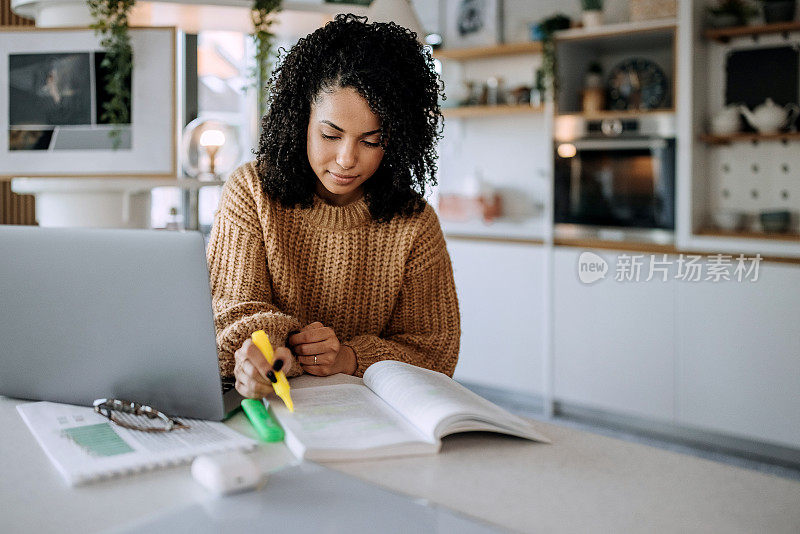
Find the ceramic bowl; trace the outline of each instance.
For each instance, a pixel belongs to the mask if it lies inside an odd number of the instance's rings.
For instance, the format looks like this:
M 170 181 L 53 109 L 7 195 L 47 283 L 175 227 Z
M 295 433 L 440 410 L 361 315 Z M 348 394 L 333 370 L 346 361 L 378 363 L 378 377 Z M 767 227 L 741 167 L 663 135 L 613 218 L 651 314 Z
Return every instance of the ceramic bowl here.
M 717 211 L 712 214 L 712 218 L 715 226 L 721 230 L 732 231 L 741 230 L 746 224 L 747 215 L 745 212 L 725 210 Z
M 783 233 L 788 231 L 791 223 L 791 212 L 786 210 L 782 210 L 778 211 L 769 211 L 761 212 L 759 217 L 762 228 L 764 232 L 773 233 Z
M 710 126 L 711 133 L 717 135 L 730 135 L 739 132 L 741 129 L 741 122 L 738 116 L 735 120 L 731 120 L 727 118 L 716 118 L 712 119 Z

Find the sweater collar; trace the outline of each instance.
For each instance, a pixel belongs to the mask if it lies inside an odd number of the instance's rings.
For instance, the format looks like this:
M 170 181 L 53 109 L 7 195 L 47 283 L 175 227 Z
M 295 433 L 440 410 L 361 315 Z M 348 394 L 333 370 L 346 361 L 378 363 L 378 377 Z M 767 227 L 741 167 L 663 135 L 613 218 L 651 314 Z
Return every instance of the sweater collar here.
M 310 208 L 303 210 L 305 215 L 312 224 L 333 230 L 345 230 L 357 227 L 362 225 L 371 219 L 369 209 L 363 196 L 359 199 L 343 206 L 338 206 L 330 204 L 315 194 L 313 198 L 313 203 Z

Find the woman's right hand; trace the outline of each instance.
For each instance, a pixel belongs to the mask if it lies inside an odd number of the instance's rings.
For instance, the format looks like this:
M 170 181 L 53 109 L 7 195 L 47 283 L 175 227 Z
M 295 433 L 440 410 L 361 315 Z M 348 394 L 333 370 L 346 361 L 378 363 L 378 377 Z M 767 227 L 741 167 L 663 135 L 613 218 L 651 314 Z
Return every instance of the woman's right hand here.
M 287 372 L 292 367 L 294 360 L 290 350 L 285 347 L 279 347 L 275 349 L 273 362 L 271 366 L 256 345 L 248 338 L 234 354 L 235 364 L 234 368 L 235 388 L 244 398 L 260 398 L 265 397 L 274 392 L 269 376 L 275 372 L 280 371 Z

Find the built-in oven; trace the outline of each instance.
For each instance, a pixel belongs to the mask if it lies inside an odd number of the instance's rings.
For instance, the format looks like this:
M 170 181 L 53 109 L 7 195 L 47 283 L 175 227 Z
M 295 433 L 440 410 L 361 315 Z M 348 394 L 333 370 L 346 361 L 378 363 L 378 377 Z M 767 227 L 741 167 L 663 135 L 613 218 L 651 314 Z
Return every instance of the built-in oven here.
M 675 120 L 674 114 L 654 114 L 636 118 L 591 120 L 573 116 L 558 117 L 555 124 L 554 199 L 554 215 L 556 237 L 592 237 L 670 242 L 674 240 L 675 214 Z

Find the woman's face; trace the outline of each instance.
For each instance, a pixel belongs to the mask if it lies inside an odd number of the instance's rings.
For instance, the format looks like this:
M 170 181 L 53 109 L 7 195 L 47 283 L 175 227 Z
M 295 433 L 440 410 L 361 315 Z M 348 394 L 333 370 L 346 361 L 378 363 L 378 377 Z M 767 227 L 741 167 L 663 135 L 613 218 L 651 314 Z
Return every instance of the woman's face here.
M 344 205 L 358 199 L 362 195 L 363 183 L 373 175 L 380 165 L 384 152 L 380 144 L 380 122 L 378 116 L 371 111 L 367 102 L 355 89 L 349 87 L 320 92 L 311 106 L 307 135 L 307 154 L 310 165 L 317 177 L 317 194 L 332 204 Z

